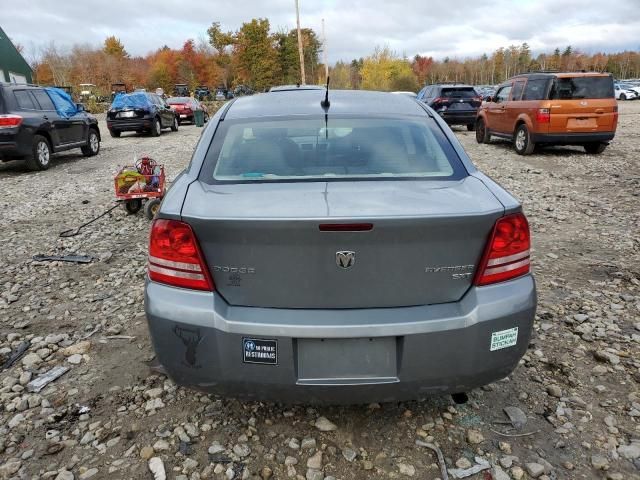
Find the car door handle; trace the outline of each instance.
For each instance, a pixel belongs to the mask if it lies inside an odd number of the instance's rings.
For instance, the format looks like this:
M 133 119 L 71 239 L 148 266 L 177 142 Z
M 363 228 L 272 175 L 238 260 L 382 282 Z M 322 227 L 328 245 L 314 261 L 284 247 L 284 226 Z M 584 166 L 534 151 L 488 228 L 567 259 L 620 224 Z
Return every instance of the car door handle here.
M 43 118 L 44 120 L 48 120 L 50 118 L 46 115 L 44 115 Z
M 596 108 L 595 113 L 599 114 L 603 114 L 604 112 L 604 110 L 602 109 L 597 109 Z

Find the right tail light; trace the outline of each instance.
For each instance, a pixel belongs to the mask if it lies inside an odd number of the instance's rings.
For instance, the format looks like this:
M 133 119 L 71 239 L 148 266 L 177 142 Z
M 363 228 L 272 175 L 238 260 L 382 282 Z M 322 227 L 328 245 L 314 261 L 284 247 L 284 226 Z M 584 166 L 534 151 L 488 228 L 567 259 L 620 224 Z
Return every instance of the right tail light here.
M 501 282 L 522 276 L 530 272 L 530 231 L 526 217 L 521 212 L 502 217 L 496 221 L 488 242 L 474 281 L 475 286 L 483 286 Z

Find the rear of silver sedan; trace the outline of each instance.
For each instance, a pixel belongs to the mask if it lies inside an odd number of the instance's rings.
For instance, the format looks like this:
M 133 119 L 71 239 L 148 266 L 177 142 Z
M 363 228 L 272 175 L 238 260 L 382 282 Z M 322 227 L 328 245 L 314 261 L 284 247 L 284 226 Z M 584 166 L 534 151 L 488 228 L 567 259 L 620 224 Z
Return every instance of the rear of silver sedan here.
M 462 151 L 442 122 L 410 99 L 402 99 L 409 115 L 361 115 L 348 102 L 353 94 L 338 94 L 338 105 L 328 118 L 316 115 L 238 116 L 214 117 L 190 167 L 169 192 L 151 231 L 146 299 L 146 311 L 153 344 L 160 362 L 177 383 L 215 393 L 253 399 L 292 402 L 354 403 L 411 399 L 433 394 L 464 392 L 504 377 L 514 369 L 528 346 L 536 305 L 535 283 L 529 271 L 529 226 L 516 201 L 459 157 Z M 255 100 L 266 109 L 274 108 L 273 92 Z M 319 93 L 293 93 L 310 99 Z M 249 108 L 242 103 L 238 110 L 245 113 Z

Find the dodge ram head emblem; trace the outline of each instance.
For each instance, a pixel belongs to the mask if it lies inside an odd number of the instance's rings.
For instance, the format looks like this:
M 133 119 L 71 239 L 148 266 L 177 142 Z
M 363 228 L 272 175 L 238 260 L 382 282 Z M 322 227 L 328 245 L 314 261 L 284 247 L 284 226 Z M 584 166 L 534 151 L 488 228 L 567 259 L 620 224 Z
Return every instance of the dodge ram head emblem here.
M 345 269 L 351 268 L 355 263 L 355 251 L 337 251 L 336 254 L 336 263 L 338 267 Z

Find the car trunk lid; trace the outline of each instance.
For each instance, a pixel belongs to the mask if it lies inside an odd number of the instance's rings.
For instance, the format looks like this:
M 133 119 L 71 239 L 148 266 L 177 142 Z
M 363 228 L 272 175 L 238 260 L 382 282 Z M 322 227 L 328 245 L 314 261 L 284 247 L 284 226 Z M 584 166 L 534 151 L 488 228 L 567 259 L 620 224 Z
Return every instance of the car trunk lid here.
M 503 206 L 479 179 L 467 177 L 459 181 L 408 181 L 310 182 L 209 185 L 199 182 L 191 184 L 184 203 L 182 218 L 193 227 L 219 292 L 231 305 L 284 308 L 356 308 L 391 307 L 443 303 L 459 300 L 470 287 L 475 269 L 495 220 L 503 214 Z M 358 224 L 348 231 L 335 231 L 335 224 Z

